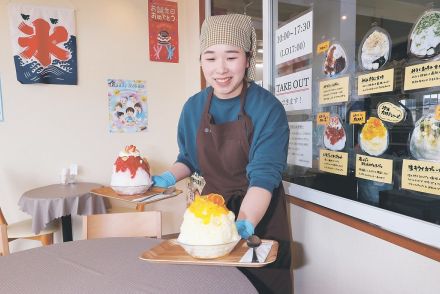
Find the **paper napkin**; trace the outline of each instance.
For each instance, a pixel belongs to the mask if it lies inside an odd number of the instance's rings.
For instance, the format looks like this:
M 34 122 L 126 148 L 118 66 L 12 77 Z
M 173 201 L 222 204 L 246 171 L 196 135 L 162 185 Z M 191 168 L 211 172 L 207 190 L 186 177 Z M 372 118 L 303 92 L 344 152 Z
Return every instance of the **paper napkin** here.
M 256 248 L 256 254 L 259 261 L 260 262 L 265 262 L 273 244 L 273 242 L 271 241 L 264 241 L 260 246 Z M 253 252 L 252 248 L 249 248 L 240 260 L 240 262 L 245 263 L 251 263 L 252 261 Z

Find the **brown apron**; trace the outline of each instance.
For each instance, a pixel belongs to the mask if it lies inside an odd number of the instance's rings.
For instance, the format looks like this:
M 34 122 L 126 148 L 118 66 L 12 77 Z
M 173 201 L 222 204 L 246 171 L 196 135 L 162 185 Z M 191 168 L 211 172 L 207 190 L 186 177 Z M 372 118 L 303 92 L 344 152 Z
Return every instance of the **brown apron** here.
M 197 136 L 198 159 L 202 175 L 207 182 L 201 194 L 216 193 L 223 195 L 228 208 L 238 216 L 241 204 L 249 185 L 246 173 L 246 168 L 249 158 L 250 143 L 252 139 L 253 127 L 250 117 L 246 115 L 244 109 L 247 87 L 246 81 L 244 81 L 243 89 L 240 95 L 240 111 L 238 120 L 216 125 L 209 111 L 212 99 L 213 91 L 209 93 L 205 106 Z M 292 293 L 292 281 L 290 271 L 291 256 L 290 251 L 290 231 L 287 218 L 284 191 L 281 183 L 273 193 L 269 207 L 263 218 L 255 229 L 255 234 L 264 239 L 277 240 L 280 244 L 277 261 L 263 268 L 239 268 L 255 286 L 260 293 Z

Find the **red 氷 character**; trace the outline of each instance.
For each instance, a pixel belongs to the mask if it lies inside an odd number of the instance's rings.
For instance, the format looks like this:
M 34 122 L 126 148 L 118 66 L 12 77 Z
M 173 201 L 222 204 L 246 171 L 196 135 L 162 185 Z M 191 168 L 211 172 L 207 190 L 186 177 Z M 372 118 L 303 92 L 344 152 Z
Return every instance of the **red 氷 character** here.
M 55 56 L 58 59 L 64 61 L 69 59 L 70 55 L 69 51 L 57 46 L 59 43 L 67 41 L 68 37 L 68 33 L 65 27 L 59 26 L 54 27 L 53 33 L 50 33 L 50 24 L 42 18 L 38 18 L 32 22 L 33 27 L 28 25 L 23 22 L 19 25 L 19 30 L 28 36 L 18 38 L 18 44 L 26 49 L 19 53 L 21 57 L 29 59 L 33 56 L 45 67 L 52 63 L 52 59 L 51 55 Z

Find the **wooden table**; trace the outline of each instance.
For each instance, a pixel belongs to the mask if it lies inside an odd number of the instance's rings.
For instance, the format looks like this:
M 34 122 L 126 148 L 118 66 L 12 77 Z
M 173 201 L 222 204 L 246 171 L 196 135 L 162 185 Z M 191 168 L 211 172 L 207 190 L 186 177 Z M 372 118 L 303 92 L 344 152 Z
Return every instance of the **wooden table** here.
M 27 191 L 22 195 L 18 203 L 21 210 L 32 216 L 32 229 L 35 234 L 39 233 L 48 223 L 60 217 L 62 221 L 63 242 L 73 241 L 71 219 L 71 215 L 85 215 L 106 213 L 106 207 L 103 198 L 91 194 L 90 191 L 103 185 L 96 183 L 79 182 L 71 184 L 57 184 L 41 187 Z
M 136 211 L 144 211 L 144 208 L 147 204 L 169 198 L 174 197 L 182 193 L 182 191 L 177 189 L 173 192 L 169 194 L 163 195 L 156 195 L 165 191 L 165 188 L 155 187 L 150 188 L 148 191 L 142 194 L 128 195 L 121 195 L 117 193 L 110 187 L 100 187 L 91 190 L 91 193 L 95 195 L 132 203 L 136 203 Z M 145 198 L 150 196 L 151 198 L 140 201 L 138 200 Z
M 244 274 L 234 267 L 183 265 L 161 264 L 144 261 L 139 258 L 142 253 L 152 248 L 164 240 L 159 239 L 141 238 L 107 238 L 103 239 L 85 240 L 63 243 L 22 251 L 0 258 L 0 293 L 15 294 L 59 293 L 68 294 L 107 293 L 105 294 L 122 293 L 235 293 L 245 294 L 258 292 Z

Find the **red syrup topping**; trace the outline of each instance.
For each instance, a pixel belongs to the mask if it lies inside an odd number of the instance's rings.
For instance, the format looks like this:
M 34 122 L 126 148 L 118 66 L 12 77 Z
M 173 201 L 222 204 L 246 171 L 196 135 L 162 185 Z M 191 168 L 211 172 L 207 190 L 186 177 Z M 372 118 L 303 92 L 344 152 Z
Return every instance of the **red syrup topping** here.
M 127 159 L 125 160 L 120 157 L 117 158 L 115 162 L 116 170 L 116 172 L 122 171 L 123 172 L 129 169 L 131 174 L 131 178 L 134 178 L 139 167 L 143 168 L 149 175 L 150 169 L 149 164 L 139 156 L 129 156 L 127 157 L 123 157 Z
M 328 139 L 329 139 L 331 144 L 333 145 L 346 135 L 345 134 L 343 127 L 338 129 L 333 127 L 328 126 L 325 131 L 325 134 Z

